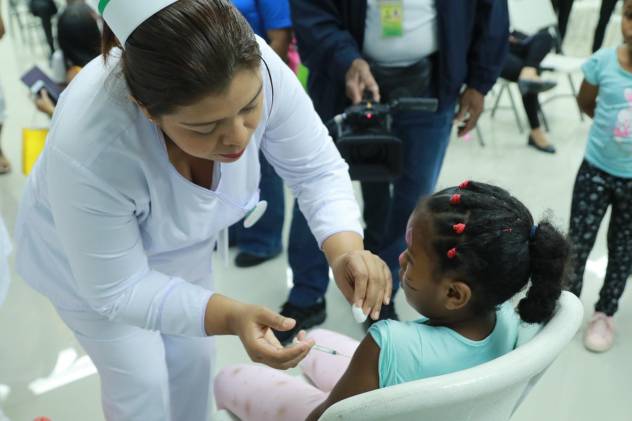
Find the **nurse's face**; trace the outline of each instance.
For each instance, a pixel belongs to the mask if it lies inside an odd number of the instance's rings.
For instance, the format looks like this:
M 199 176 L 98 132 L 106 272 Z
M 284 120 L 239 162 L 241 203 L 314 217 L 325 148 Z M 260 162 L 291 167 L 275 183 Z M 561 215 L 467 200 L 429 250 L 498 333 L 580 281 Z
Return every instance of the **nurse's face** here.
M 193 105 L 178 108 L 174 113 L 162 116 L 158 121 L 161 128 L 170 139 L 183 151 L 193 157 L 228 163 L 236 161 L 241 157 L 261 119 L 263 107 L 263 85 L 258 67 L 256 70 L 246 69 L 237 72 L 227 90 L 221 94 L 209 95 Z

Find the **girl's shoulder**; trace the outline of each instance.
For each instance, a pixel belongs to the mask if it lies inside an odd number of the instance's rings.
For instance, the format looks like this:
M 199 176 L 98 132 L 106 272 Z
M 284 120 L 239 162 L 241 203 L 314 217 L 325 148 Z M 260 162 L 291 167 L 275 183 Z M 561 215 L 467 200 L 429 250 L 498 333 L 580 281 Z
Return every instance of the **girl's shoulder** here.
M 469 340 L 450 328 L 441 326 L 433 326 L 426 323 L 428 319 L 423 317 L 413 321 L 406 321 L 384 320 L 373 324 L 369 330 L 369 332 L 376 342 L 393 341 L 411 341 L 414 337 L 414 340 L 422 342 L 431 342 L 437 340 L 443 342 L 451 339 L 470 345 L 477 345 L 486 341 L 487 339 L 480 341 Z M 496 326 L 488 338 L 500 334 L 501 336 L 511 332 L 512 336 L 516 336 L 518 326 L 520 322 L 519 318 L 512 304 L 508 301 L 499 306 L 496 311 L 497 317 L 497 321 Z
M 450 336 L 447 328 L 439 327 L 426 324 L 427 318 L 423 317 L 417 320 L 409 321 L 383 320 L 373 324 L 368 332 L 373 338 L 380 348 L 385 344 L 401 348 L 413 344 L 418 347 L 423 342 L 432 342 L 436 340 L 436 337 Z
M 605 74 L 616 72 L 619 66 L 617 52 L 617 47 L 610 48 L 604 48 L 599 50 L 589 57 L 587 61 L 581 67 L 585 80 L 592 85 L 600 85 Z
M 595 52 L 589 59 L 589 60 L 597 63 L 603 67 L 611 65 L 616 65 L 617 63 L 618 47 L 609 47 L 607 48 L 603 48 Z
M 404 338 L 404 340 L 410 340 L 412 334 L 416 333 L 420 329 L 428 328 L 422 323 L 427 319 L 423 319 L 415 321 L 406 321 L 386 320 L 382 320 L 373 324 L 369 329 L 368 334 L 372 336 L 380 348 L 382 343 L 391 343 L 394 341 L 398 341 Z

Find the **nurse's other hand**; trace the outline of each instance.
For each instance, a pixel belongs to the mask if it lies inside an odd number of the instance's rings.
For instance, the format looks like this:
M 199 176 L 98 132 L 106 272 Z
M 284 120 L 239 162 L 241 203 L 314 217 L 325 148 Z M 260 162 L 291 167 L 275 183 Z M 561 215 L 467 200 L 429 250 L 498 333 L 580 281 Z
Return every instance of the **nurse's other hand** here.
M 369 251 L 351 251 L 339 257 L 332 266 L 334 277 L 341 291 L 349 302 L 359 307 L 374 320 L 378 320 L 382 305 L 390 303 L 392 291 L 392 279 L 390 270 L 383 260 Z
M 239 337 L 252 361 L 265 364 L 271 367 L 284 370 L 297 366 L 307 355 L 314 344 L 313 340 L 303 341 L 285 349 L 274 335 L 272 329 L 283 331 L 291 330 L 295 325 L 296 321 L 285 317 L 262 306 L 252 305 L 246 305 L 235 321 L 235 332 Z

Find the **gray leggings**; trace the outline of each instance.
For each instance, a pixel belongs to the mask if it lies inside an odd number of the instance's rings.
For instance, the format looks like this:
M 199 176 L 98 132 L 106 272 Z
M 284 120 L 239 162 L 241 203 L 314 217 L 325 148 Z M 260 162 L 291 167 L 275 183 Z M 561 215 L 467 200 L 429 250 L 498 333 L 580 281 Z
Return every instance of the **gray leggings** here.
M 581 165 L 575 181 L 572 202 L 569 236 L 572 244 L 570 279 L 570 291 L 579 296 L 581 292 L 586 262 L 594 244 L 602 220 L 608 207 L 611 206 L 611 215 L 607 238 L 608 246 L 608 264 L 605 278 L 595 310 L 611 316 L 618 310 L 618 302 L 624 290 L 627 279 L 632 271 L 632 179 L 616 177 L 605 172 L 584 161 Z

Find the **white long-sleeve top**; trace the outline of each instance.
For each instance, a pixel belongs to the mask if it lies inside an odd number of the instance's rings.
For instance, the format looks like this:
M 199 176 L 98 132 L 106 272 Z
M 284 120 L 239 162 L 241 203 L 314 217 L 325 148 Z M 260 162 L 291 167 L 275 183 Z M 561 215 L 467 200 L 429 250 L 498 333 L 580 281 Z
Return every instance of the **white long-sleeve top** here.
M 111 320 L 176 335 L 205 336 L 204 317 L 207 303 L 211 296 L 211 254 L 220 230 L 240 220 L 257 202 L 260 176 L 259 153 L 260 149 L 295 195 L 319 244 L 335 233 L 346 231 L 362 232 L 347 165 L 341 158 L 307 96 L 294 75 L 265 42 L 259 39 L 263 57 L 270 70 L 270 76 L 264 64 L 261 69 L 265 96 L 263 117 L 243 156 L 236 163 L 216 164 L 219 181 L 213 190 L 203 188 L 182 177 L 170 163 L 162 133 L 131 101 L 116 58 L 109 58 L 107 65 L 99 57 L 85 67 L 63 94 L 57 108 L 45 149 L 28 181 L 19 212 L 15 236 L 18 273 L 33 287 L 49 297 L 56 306 L 66 309 L 93 310 Z

